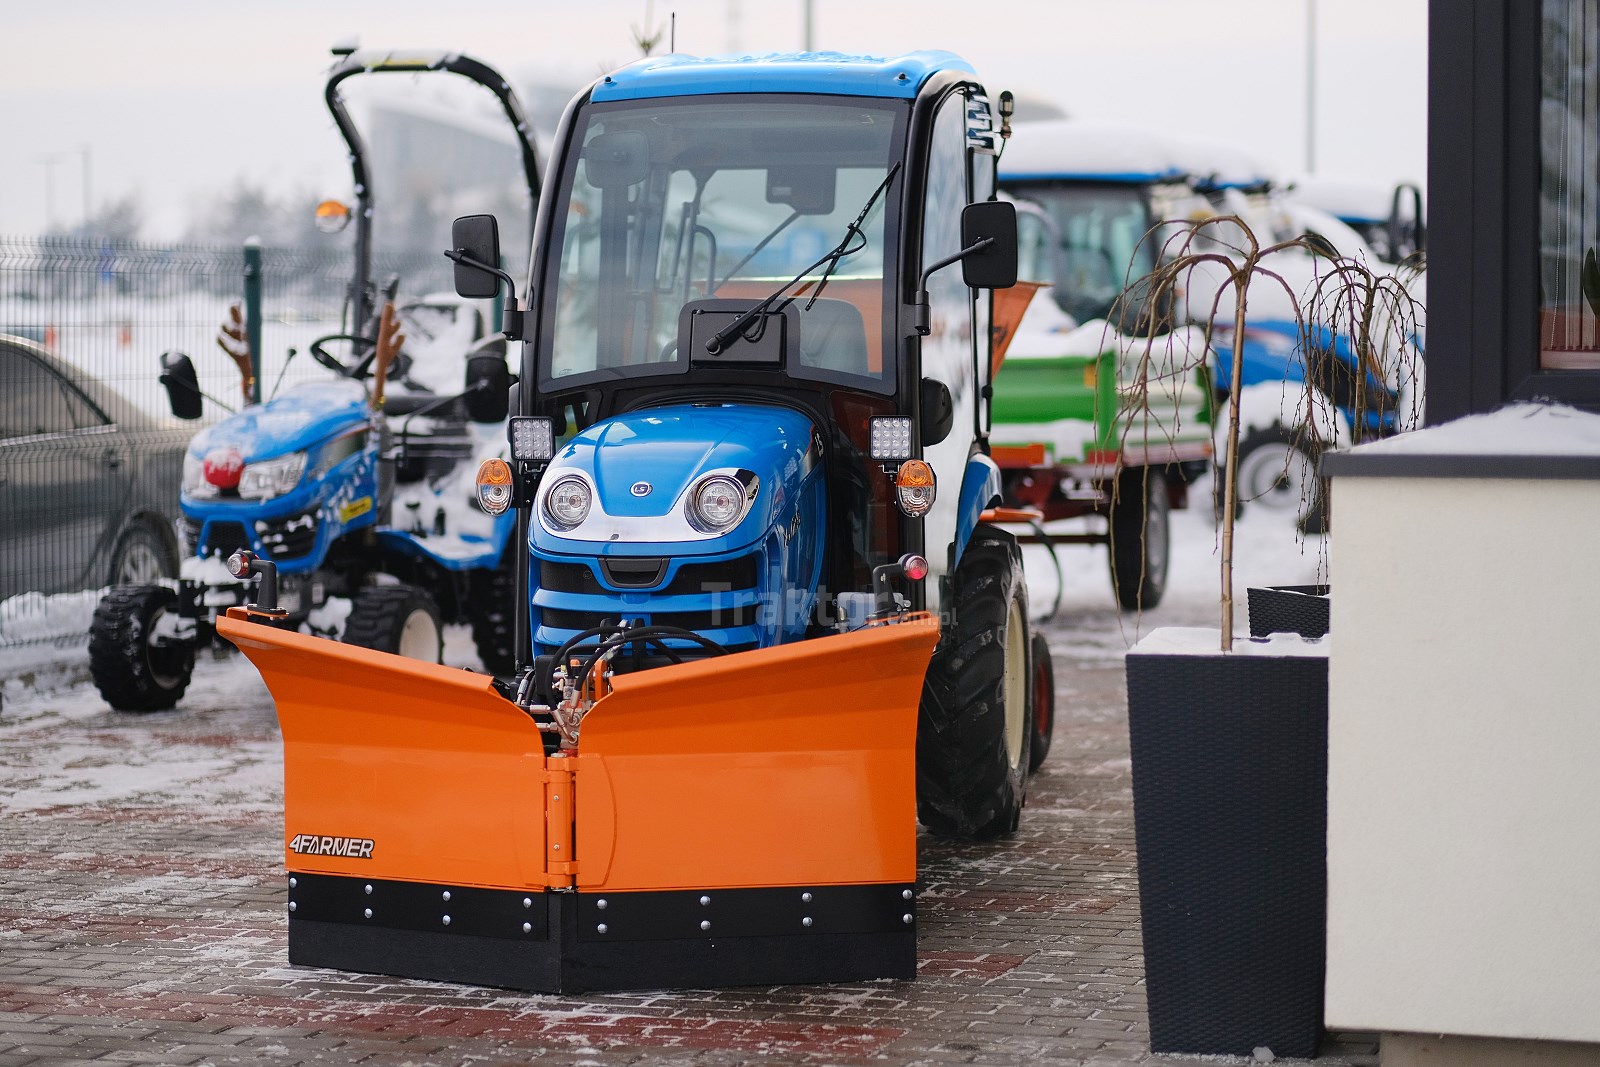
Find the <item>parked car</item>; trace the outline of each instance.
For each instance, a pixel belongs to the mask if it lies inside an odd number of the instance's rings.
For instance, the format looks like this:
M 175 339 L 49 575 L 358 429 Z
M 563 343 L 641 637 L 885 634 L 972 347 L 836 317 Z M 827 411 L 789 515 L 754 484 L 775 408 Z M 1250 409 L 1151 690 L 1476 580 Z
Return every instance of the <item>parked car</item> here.
M 184 452 L 193 429 L 147 415 L 114 390 L 20 336 L 0 335 L 0 601 L 30 590 L 50 594 L 127 583 L 145 583 L 177 575 L 179 548 L 175 528 Z

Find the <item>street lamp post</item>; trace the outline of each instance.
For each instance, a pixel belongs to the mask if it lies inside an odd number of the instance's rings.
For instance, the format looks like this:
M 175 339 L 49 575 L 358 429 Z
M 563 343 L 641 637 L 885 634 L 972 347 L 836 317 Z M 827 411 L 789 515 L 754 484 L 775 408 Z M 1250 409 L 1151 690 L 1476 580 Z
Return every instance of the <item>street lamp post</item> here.
M 1306 124 L 1305 169 L 1308 174 L 1315 174 L 1316 119 L 1316 0 L 1307 0 L 1306 57 Z

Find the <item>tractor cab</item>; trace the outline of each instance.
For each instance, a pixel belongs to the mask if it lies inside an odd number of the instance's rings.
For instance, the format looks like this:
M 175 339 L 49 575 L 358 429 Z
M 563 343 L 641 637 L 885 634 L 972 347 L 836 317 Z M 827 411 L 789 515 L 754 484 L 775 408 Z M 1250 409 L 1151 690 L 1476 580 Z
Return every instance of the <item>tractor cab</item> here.
M 675 56 L 643 61 L 602 79 L 567 112 L 543 203 L 525 303 L 507 321 L 524 346 L 520 418 L 556 444 L 549 459 L 518 456 L 518 498 L 528 501 L 528 544 L 536 581 L 528 613 L 533 654 L 544 655 L 611 620 L 689 629 L 728 651 L 763 647 L 860 626 L 875 609 L 874 571 L 909 555 L 927 559 L 924 577 L 894 576 L 895 590 L 913 610 L 938 607 L 940 583 L 994 493 L 982 446 L 987 430 L 989 298 L 977 288 L 1011 284 L 1015 275 L 1015 224 L 1011 204 L 992 202 L 998 124 L 965 63 L 946 53 L 916 53 L 887 60 L 795 55 L 721 61 Z M 499 283 L 471 264 L 492 263 L 499 252 L 492 219 L 460 219 L 454 251 L 462 293 L 481 294 Z

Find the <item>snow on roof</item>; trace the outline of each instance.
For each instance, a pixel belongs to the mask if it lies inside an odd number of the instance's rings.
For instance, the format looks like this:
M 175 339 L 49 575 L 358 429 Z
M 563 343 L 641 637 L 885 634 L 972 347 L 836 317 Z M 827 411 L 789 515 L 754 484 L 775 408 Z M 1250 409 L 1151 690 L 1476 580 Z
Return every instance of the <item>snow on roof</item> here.
M 1360 181 L 1309 176 L 1302 176 L 1294 180 L 1289 190 L 1289 196 L 1296 201 L 1310 205 L 1344 220 L 1367 223 L 1387 220 L 1391 211 L 1393 193 L 1392 189 Z
M 1467 416 L 1453 421 L 1351 448 L 1351 454 L 1372 455 L 1444 456 L 1452 455 L 1565 457 L 1572 456 L 1600 456 L 1600 415 L 1559 404 L 1515 403 L 1488 413 Z
M 1173 149 L 1182 169 L 1199 184 L 1219 188 L 1254 188 L 1281 182 L 1281 175 L 1278 167 L 1265 158 L 1239 146 L 1205 137 L 1187 136 L 1173 140 Z
M 1173 148 L 1173 139 L 1153 132 L 1119 124 L 1072 119 L 1017 122 L 1000 160 L 1001 179 L 1068 178 L 1134 182 L 1181 179 L 1185 173 Z

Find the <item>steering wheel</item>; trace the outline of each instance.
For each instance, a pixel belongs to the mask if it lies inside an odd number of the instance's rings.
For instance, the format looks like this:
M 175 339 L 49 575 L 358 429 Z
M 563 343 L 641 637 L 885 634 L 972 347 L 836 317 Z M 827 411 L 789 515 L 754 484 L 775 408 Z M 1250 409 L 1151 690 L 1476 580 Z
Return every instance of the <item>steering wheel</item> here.
M 376 343 L 373 339 L 353 334 L 337 333 L 320 337 L 309 344 L 308 349 L 313 358 L 322 366 L 345 377 L 358 377 L 364 372 L 376 350 Z M 352 343 L 352 352 L 365 348 L 373 350 L 352 366 L 347 366 L 323 347 L 327 342 L 344 341 Z

